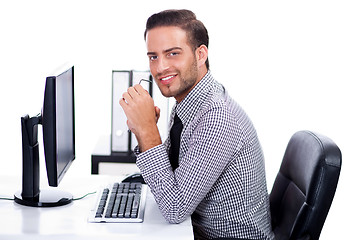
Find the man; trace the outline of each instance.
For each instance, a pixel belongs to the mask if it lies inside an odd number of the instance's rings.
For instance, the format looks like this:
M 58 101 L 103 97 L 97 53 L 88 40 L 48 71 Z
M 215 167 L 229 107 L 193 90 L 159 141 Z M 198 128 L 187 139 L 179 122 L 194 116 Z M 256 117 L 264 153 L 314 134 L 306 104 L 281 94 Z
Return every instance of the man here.
M 232 237 L 252 239 L 272 239 L 273 235 L 271 229 L 268 196 L 266 184 L 263 154 L 253 125 L 243 110 L 229 96 L 221 84 L 214 80 L 209 70 L 208 53 L 208 34 L 206 28 L 190 10 L 168 10 L 153 15 L 148 19 L 145 34 L 145 38 L 151 73 L 163 95 L 175 98 L 176 103 L 171 114 L 170 126 L 180 119 L 182 125 L 179 152 L 174 155 L 173 136 L 162 143 L 156 123 L 160 113 L 149 94 L 139 85 L 130 88 L 124 93 L 120 103 L 128 119 L 128 126 L 135 135 L 139 144 L 135 151 L 137 158 L 137 165 L 151 190 L 165 219 L 171 223 L 179 223 L 191 215 L 195 239 L 209 239 L 223 237 Z

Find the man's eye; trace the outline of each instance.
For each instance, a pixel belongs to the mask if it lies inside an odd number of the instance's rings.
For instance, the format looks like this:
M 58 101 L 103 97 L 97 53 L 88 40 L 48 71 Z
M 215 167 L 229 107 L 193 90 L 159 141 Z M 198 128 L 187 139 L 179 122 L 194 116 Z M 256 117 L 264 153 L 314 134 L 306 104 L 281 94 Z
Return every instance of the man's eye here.
M 158 57 L 156 56 L 149 56 L 149 59 L 152 61 L 156 60 Z
M 180 54 L 177 52 L 172 52 L 168 54 L 170 55 L 168 56 L 175 56 Z

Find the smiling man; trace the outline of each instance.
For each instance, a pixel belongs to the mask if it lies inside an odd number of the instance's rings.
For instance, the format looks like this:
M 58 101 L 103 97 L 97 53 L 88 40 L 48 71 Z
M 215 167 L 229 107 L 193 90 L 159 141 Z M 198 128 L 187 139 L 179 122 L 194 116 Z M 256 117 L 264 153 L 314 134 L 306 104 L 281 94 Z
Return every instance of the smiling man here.
M 128 119 L 128 125 L 140 144 L 135 148 L 136 162 L 156 201 L 165 219 L 171 223 L 178 223 L 191 216 L 195 239 L 229 238 L 250 239 L 273 239 L 270 222 L 269 204 L 262 150 L 252 123 L 244 111 L 228 94 L 224 87 L 214 79 L 209 69 L 208 50 L 209 37 L 206 28 L 190 10 L 167 10 L 153 15 L 148 19 L 145 32 L 145 38 L 151 73 L 163 95 L 167 97 L 174 97 L 177 101 L 172 111 L 170 125 L 173 129 L 177 128 L 181 134 L 176 142 L 176 135 L 171 129 L 168 140 L 162 143 L 156 123 L 160 115 L 160 109 L 156 108 L 150 95 L 139 85 L 130 88 L 124 93 L 120 103 Z

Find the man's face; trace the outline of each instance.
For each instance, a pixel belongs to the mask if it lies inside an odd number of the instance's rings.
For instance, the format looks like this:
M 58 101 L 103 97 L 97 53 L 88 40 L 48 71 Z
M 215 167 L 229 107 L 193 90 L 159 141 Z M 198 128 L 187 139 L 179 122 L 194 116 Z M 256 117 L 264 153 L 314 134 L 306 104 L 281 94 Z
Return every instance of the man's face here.
M 167 97 L 174 97 L 178 102 L 182 101 L 194 86 L 199 82 L 201 78 L 198 73 L 198 64 L 193 50 L 188 42 L 187 36 L 185 31 L 177 27 L 170 26 L 168 27 L 157 27 L 147 32 L 146 41 L 150 66 L 150 71 L 163 95 Z

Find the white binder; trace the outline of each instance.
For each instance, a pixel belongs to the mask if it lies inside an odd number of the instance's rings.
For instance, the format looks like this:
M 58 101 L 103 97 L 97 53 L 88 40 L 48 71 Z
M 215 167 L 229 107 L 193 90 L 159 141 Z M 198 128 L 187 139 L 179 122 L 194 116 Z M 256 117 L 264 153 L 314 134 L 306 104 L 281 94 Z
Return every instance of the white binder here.
M 129 131 L 126 123 L 127 119 L 125 114 L 120 106 L 119 101 L 122 97 L 122 95 L 128 88 L 130 84 L 131 78 L 130 79 L 131 73 L 130 71 L 112 71 L 112 114 L 111 119 L 112 117 L 111 126 L 112 124 L 111 131 L 111 152 L 127 152 L 129 149 Z

